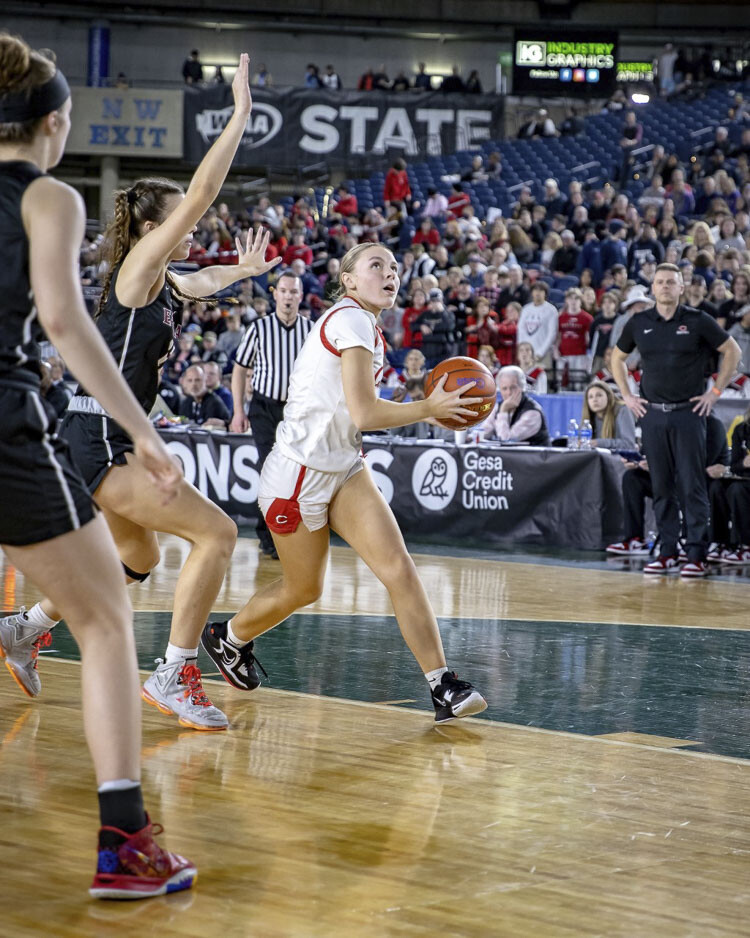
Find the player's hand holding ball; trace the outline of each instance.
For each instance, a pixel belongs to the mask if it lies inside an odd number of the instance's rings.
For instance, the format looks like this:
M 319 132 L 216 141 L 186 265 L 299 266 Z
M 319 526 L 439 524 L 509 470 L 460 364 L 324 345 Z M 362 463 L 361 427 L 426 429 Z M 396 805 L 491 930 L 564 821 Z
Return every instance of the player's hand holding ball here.
M 496 401 L 497 392 L 494 378 L 491 372 L 477 360 L 466 357 L 454 357 L 439 363 L 425 378 L 425 395 L 433 405 L 433 416 L 445 429 L 460 430 L 480 423 L 491 413 Z

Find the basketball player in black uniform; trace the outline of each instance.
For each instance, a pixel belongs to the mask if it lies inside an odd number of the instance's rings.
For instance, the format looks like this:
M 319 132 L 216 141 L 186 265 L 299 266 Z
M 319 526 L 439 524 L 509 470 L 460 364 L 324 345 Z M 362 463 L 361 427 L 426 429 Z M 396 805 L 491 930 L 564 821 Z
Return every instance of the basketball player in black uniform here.
M 182 478 L 175 498 L 165 505 L 145 483 L 145 472 L 133 457 L 131 440 L 83 381 L 65 416 L 61 430 L 88 487 L 109 524 L 129 581 L 143 581 L 160 558 L 156 531 L 178 535 L 191 543 L 191 551 L 178 579 L 169 644 L 164 658 L 143 686 L 142 697 L 165 714 L 175 714 L 182 726 L 209 731 L 225 730 L 229 723 L 224 713 L 213 705 L 203 690 L 197 660 L 199 637 L 222 583 L 236 540 L 236 524 L 219 508 Z M 174 336 L 179 334 L 179 317 L 174 314 L 171 294 L 192 299 L 213 294 L 238 280 L 264 273 L 281 261 L 264 262 L 270 231 L 250 232 L 245 246 L 238 242 L 238 265 L 206 268 L 197 273 L 179 276 L 168 270 L 171 261 L 187 258 L 196 224 L 218 194 L 242 136 L 252 105 L 247 78 L 247 56 L 243 56 L 232 83 L 236 109 L 225 129 L 198 168 L 186 194 L 179 185 L 167 179 L 144 179 L 115 194 L 115 217 L 104 235 L 109 269 L 96 321 L 121 373 L 147 414 L 156 399 L 159 367 L 166 359 Z M 0 622 L 0 628 L 34 621 L 43 633 L 60 619 L 59 610 L 46 599 L 29 610 Z M 26 690 L 33 695 L 41 689 L 34 659 L 24 670 L 30 679 Z
M 131 436 L 134 458 L 157 501 L 173 497 L 181 476 L 120 374 L 85 308 L 77 272 L 79 246 L 84 234 L 84 206 L 73 190 L 45 174 L 60 161 L 70 126 L 71 100 L 67 82 L 51 60 L 32 50 L 22 40 L 0 32 L 0 268 L 0 542 L 11 563 L 48 595 L 65 618 L 81 650 L 84 724 L 96 771 L 101 819 L 98 868 L 90 892 L 98 898 L 142 898 L 191 887 L 197 871 L 190 861 L 161 849 L 154 840 L 152 826 L 144 810 L 140 784 L 140 715 L 137 666 L 132 629 L 132 612 L 115 546 L 103 518 L 96 514 L 89 492 L 69 459 L 66 447 L 53 435 L 39 394 L 41 325 L 79 379 L 92 389 Z M 37 650 L 30 627 L 22 623 L 0 629 L 0 655 L 23 688 L 30 649 Z

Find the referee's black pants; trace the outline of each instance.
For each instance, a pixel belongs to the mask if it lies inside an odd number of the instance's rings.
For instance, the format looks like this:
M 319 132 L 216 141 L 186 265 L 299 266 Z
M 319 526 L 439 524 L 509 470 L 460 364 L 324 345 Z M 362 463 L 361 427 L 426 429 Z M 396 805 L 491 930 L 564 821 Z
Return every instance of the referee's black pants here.
M 276 430 L 283 417 L 285 402 L 280 402 L 254 392 L 248 408 L 248 416 L 254 441 L 258 452 L 258 462 L 257 467 L 259 474 L 275 442 Z M 256 531 L 259 540 L 261 549 L 267 550 L 273 547 L 273 540 L 260 509 Z
M 693 411 L 692 404 L 666 412 L 647 404 L 647 412 L 641 419 L 643 449 L 647 459 L 653 487 L 653 505 L 661 547 L 661 556 L 677 556 L 680 533 L 679 505 L 683 506 L 685 524 L 686 550 L 689 562 L 705 561 L 708 543 L 709 504 L 706 481 L 706 420 Z
M 645 525 L 645 507 L 646 499 L 653 497 L 651 474 L 647 471 L 639 467 L 626 470 L 622 478 L 622 490 L 624 510 L 624 538 L 628 540 L 634 538 L 642 539 L 646 538 Z

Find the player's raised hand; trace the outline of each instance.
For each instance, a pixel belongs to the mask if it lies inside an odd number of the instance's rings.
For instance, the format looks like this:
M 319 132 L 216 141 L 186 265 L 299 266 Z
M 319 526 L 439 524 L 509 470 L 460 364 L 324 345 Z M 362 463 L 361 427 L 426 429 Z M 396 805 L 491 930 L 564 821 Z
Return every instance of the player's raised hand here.
M 282 260 L 281 255 L 267 262 L 265 258 L 270 239 L 271 231 L 260 226 L 254 234 L 252 228 L 248 232 L 244 248 L 239 238 L 235 239 L 238 255 L 238 264 L 244 277 L 259 276 L 277 266 Z
M 252 99 L 249 84 L 249 56 L 244 52 L 240 57 L 239 63 L 232 82 L 232 88 L 236 112 L 244 116 L 249 115 L 252 109 Z

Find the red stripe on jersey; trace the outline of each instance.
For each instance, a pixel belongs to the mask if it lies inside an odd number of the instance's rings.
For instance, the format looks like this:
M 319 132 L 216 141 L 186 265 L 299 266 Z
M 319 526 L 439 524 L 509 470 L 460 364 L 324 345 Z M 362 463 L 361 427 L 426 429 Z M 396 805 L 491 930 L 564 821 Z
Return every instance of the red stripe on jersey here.
M 362 309 L 361 305 L 357 304 L 355 305 L 348 305 L 332 309 L 321 322 L 321 327 L 319 335 L 322 343 L 326 349 L 337 357 L 341 357 L 341 353 L 328 339 L 325 333 L 325 328 L 330 318 L 337 312 L 343 309 L 351 308 L 358 309 Z

